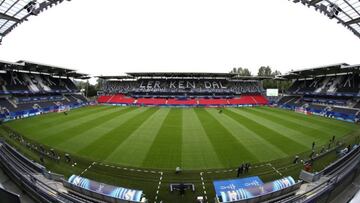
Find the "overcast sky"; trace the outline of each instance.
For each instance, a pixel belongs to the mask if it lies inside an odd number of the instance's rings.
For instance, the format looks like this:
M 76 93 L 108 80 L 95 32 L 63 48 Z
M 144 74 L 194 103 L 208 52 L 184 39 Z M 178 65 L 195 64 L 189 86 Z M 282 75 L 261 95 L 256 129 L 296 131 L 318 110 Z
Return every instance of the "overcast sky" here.
M 284 0 L 156 0 L 73 0 L 69 2 L 65 2 L 48 10 L 20 25 L 3 40 L 3 44 L 0 48 L 0 59 L 10 61 L 27 60 L 76 69 L 80 72 L 95 75 L 120 75 L 126 72 L 153 72 L 157 71 L 196 72 L 227 72 L 234 67 L 248 67 L 255 75 L 259 66 L 268 65 L 285 73 L 292 69 L 307 68 L 322 65 L 344 62 L 352 64 L 360 63 L 360 40 L 347 29 L 310 8 Z

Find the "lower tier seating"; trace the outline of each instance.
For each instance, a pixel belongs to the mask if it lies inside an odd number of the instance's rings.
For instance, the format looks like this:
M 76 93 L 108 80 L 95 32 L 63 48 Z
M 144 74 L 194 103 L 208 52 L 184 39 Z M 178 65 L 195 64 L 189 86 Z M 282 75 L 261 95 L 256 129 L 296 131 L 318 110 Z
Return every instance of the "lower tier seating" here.
M 123 95 L 105 95 L 103 96 L 99 96 L 97 101 L 100 103 L 124 104 L 150 105 L 202 105 L 207 106 L 216 105 L 214 106 L 221 105 L 263 105 L 268 104 L 268 100 L 264 96 L 260 95 L 245 95 L 238 98 L 227 99 L 215 98 L 183 99 L 177 99 L 173 98 L 169 99 L 161 98 L 142 98 L 134 99 L 136 98 L 127 97 Z

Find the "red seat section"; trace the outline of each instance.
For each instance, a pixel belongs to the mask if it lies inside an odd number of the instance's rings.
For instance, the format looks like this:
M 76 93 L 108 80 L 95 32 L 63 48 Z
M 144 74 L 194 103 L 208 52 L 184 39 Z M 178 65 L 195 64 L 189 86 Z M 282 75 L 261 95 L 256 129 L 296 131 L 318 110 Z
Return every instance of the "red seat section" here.
M 197 103 L 198 102 L 194 99 L 183 100 L 173 99 L 168 99 L 168 103 L 166 104 L 173 105 L 196 105 Z
M 107 102 L 110 103 L 117 103 L 126 104 L 130 104 L 134 103 L 135 99 L 130 97 L 126 97 L 123 95 L 115 95 Z
M 187 99 L 183 100 L 179 99 L 173 99 L 151 98 L 142 98 L 136 99 L 129 97 L 127 97 L 121 94 L 110 96 L 99 96 L 98 101 L 100 103 L 110 103 L 129 104 L 150 105 L 201 105 L 205 106 L 232 105 L 263 105 L 268 104 L 268 100 L 264 96 L 260 95 L 244 95 L 238 98 L 228 99 L 204 99 L 206 98 L 198 99 Z
M 97 101 L 99 102 L 97 103 L 106 103 L 114 96 L 99 96 Z
M 199 99 L 199 104 L 202 105 L 225 105 L 229 104 L 227 100 L 228 99 Z
M 148 98 L 140 98 L 137 100 L 137 104 L 152 105 L 161 105 L 166 104 L 166 99 L 162 99 Z
M 231 99 L 229 99 L 229 103 L 233 105 L 251 105 L 262 104 L 260 105 L 268 104 L 268 101 L 264 96 L 260 95 L 252 95 L 254 96 L 248 95 L 244 95 L 239 98 Z
M 229 99 L 229 103 L 233 105 L 248 105 L 252 104 L 250 105 L 256 104 L 255 98 L 254 100 L 252 97 L 253 96 L 242 96 L 239 98 Z
M 263 105 L 268 104 L 268 101 L 264 96 L 260 95 L 256 95 L 251 97 L 253 97 L 253 98 L 257 103 L 258 104 L 262 104 Z

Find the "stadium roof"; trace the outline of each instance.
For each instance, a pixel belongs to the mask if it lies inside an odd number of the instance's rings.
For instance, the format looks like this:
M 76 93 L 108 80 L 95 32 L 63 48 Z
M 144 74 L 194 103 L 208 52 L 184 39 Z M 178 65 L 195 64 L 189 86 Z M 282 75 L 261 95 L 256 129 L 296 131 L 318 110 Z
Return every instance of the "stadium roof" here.
M 46 64 L 22 60 L 17 62 L 20 64 L 24 64 L 24 69 L 30 71 L 40 72 L 51 73 L 62 73 L 64 74 L 76 71 L 74 70 L 57 66 Z
M 36 15 L 45 10 L 64 1 L 65 0 L 0 0 L 0 43 L 4 36 L 5 36 L 10 32 L 19 24 L 25 21 L 27 21 L 28 17 L 32 15 Z
M 237 74 L 229 73 L 202 73 L 204 72 L 199 73 L 193 72 L 195 73 L 185 72 L 140 72 L 134 73 L 126 73 L 129 75 L 135 77 L 232 77 L 236 75 Z
M 126 73 L 129 75 L 111 76 L 95 76 L 98 78 L 108 80 L 122 80 L 127 79 L 148 78 L 197 78 L 195 77 L 204 78 L 229 78 L 235 80 L 259 80 L 272 79 L 275 77 L 271 76 L 241 76 L 235 73 L 200 73 L 178 72 L 174 72 L 170 73 L 166 72 L 155 72 L 147 73 L 142 72 L 138 73 Z
M 134 77 L 126 75 L 121 75 L 123 76 L 94 76 L 98 78 L 107 80 L 110 79 L 122 80 L 123 79 L 134 79 Z
M 15 63 L 11 62 L 3 61 L 0 60 L 0 70 L 6 71 L 10 70 L 21 71 L 27 71 L 32 72 L 45 73 L 49 74 L 53 76 L 62 76 L 71 77 L 77 79 L 87 79 L 89 78 L 88 74 L 77 73 L 75 70 L 60 67 L 51 65 L 38 63 L 27 61 L 22 60 Z
M 320 12 L 327 16 L 331 19 L 336 19 L 340 25 L 341 24 L 353 32 L 356 36 L 360 38 L 360 0 L 290 0 L 296 3 L 301 3 L 306 6 L 315 8 L 315 10 Z
M 243 76 L 237 75 L 232 78 L 233 79 L 248 80 L 263 80 L 270 79 L 274 79 L 274 76 Z
M 360 65 L 351 65 L 344 63 L 338 63 L 340 64 L 335 64 L 331 65 L 318 67 L 293 71 L 290 72 L 284 75 L 279 76 L 275 79 L 294 79 L 307 78 L 325 75 L 342 74 L 351 73 L 360 71 Z
M 62 3 L 65 0 L 0 0 L 0 40 L 10 32 L 18 25 L 23 22 L 28 20 L 29 17 L 33 15 L 37 15 L 43 11 L 55 5 Z M 336 19 L 339 23 L 343 25 L 353 32 L 354 34 L 360 38 L 360 0 L 288 0 L 297 3 L 301 3 L 306 6 L 311 7 L 327 16 L 331 19 Z

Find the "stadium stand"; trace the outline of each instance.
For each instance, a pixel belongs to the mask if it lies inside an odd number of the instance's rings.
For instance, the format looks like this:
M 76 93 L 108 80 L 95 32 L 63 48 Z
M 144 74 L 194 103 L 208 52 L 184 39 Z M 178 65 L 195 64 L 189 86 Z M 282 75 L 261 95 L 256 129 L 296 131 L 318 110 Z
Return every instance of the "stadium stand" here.
M 283 79 L 292 80 L 293 82 L 286 94 L 277 101 L 277 105 L 281 107 L 309 113 L 321 114 L 321 115 L 351 122 L 358 122 L 360 117 L 359 118 L 360 102 L 359 104 L 360 80 L 358 72 L 360 65 L 349 65 L 344 63 L 295 71 L 293 71 L 280 77 Z
M 0 70 L 2 71 L 0 74 L 0 110 L 1 108 L 0 117 L 3 119 L 10 119 L 42 113 L 50 111 L 55 111 L 63 106 L 69 106 L 69 107 L 82 105 L 87 103 L 88 101 L 80 92 L 74 83 L 71 79 L 86 79 L 88 75 L 77 73 L 73 70 L 42 64 L 25 61 L 20 61 L 15 63 L 0 61 Z
M 340 188 L 344 188 L 352 182 L 354 176 L 358 175 L 358 166 L 360 159 L 360 150 L 359 146 L 355 145 L 350 148 L 351 149 L 346 148 L 347 153 L 342 157 L 336 161 L 331 164 L 321 171 L 314 173 L 309 173 L 302 171 L 300 175 L 300 178 L 307 182 L 300 188 L 296 195 L 291 196 L 281 201 L 282 202 L 318 202 L 322 201 L 326 199 L 328 201 L 336 195 L 336 189 Z M 316 176 L 315 180 L 311 179 Z
M 102 89 L 99 93 L 97 102 L 104 104 L 146 106 L 245 106 L 268 105 L 268 100 L 264 95 L 261 80 L 266 78 L 254 77 L 248 77 L 240 78 L 231 74 L 214 74 L 210 73 L 206 76 L 196 73 L 132 73 L 126 76 L 112 77 L 98 77 L 102 80 Z M 143 197 L 142 190 L 135 190 L 104 184 L 76 175 L 71 176 L 68 181 L 62 176 L 57 174 L 55 179 L 51 179 L 43 166 L 37 164 L 23 156 L 3 141 L 0 141 L 0 158 L 3 163 L 9 163 L 3 166 L 13 178 L 17 180 L 34 194 L 35 199 L 42 201 L 47 200 L 51 202 L 59 201 L 66 202 L 137 202 Z M 341 64 L 334 66 L 335 71 L 328 67 L 320 70 L 309 71 L 314 78 L 310 79 L 306 70 L 302 73 L 284 75 L 284 79 L 292 79 L 293 83 L 285 96 L 279 98 L 277 104 L 281 107 L 304 111 L 319 115 L 351 121 L 356 121 L 360 110 L 354 107 L 360 106 L 360 99 L 357 98 L 355 77 L 350 76 L 356 67 Z M 87 76 L 55 67 L 56 71 L 61 71 L 67 77 L 55 77 L 58 73 L 45 74 L 46 72 L 31 73 L 19 71 L 33 67 L 30 62 L 27 67 L 22 67 L 15 70 L 12 66 L 10 70 L 8 65 L 3 65 L 5 73 L 1 75 L 2 94 L 0 98 L 1 111 L 3 115 L 10 115 L 15 112 L 37 112 L 41 109 L 59 108 L 63 106 L 80 105 L 87 102 L 86 98 L 80 94 L 75 85 L 69 78 L 76 78 L 81 79 Z M 252 202 L 271 201 L 290 202 L 298 199 L 311 197 L 302 194 L 326 190 L 324 179 L 333 178 L 342 176 L 338 171 L 345 171 L 345 167 L 353 167 L 348 161 L 358 159 L 360 151 L 354 146 L 353 150 L 338 161 L 326 168 L 321 173 L 323 179 L 319 179 L 319 187 L 309 187 L 304 190 L 303 185 L 307 184 L 305 178 L 301 181 L 295 181 L 291 176 L 262 184 L 270 189 L 262 193 L 262 186 L 254 186 L 240 189 L 257 195 L 250 195 L 240 194 L 235 201 L 231 195 L 216 196 L 215 202 Z M 83 183 L 105 186 L 120 192 L 115 197 L 104 194 Z M 136 201 L 123 201 L 124 193 L 135 194 Z M 329 70 L 333 74 L 346 71 L 346 76 L 342 75 L 338 76 L 330 75 Z M 352 77 L 350 84 L 345 86 L 342 82 L 347 80 Z M 36 151 L 45 156 L 51 156 L 46 152 Z M 49 180 L 56 188 L 47 185 Z M 280 186 L 271 189 L 272 184 Z M 315 71 L 322 77 L 316 77 Z
M 268 104 L 268 100 L 263 96 L 264 92 L 261 81 L 267 77 L 240 77 L 235 74 L 221 73 L 128 73 L 128 75 L 122 76 L 99 76 L 102 81 L 101 91 L 99 92 L 98 103 L 121 104 L 144 105 L 159 105 L 208 106 L 246 105 L 263 105 Z
M 7 174 L 30 195 L 38 202 L 68 202 L 79 203 L 102 202 L 136 202 L 145 201 L 142 196 L 142 191 L 138 191 L 135 198 L 133 193 L 135 190 L 123 188 L 114 188 L 114 190 L 122 190 L 116 196 L 108 194 L 102 194 L 97 191 L 92 191 L 88 188 L 81 188 L 75 184 L 78 182 L 66 181 L 62 175 L 51 173 L 47 171 L 45 167 L 27 158 L 18 152 L 4 141 L 0 141 L 0 164 Z M 96 184 L 105 186 L 101 182 Z M 85 180 L 88 182 L 91 180 Z

